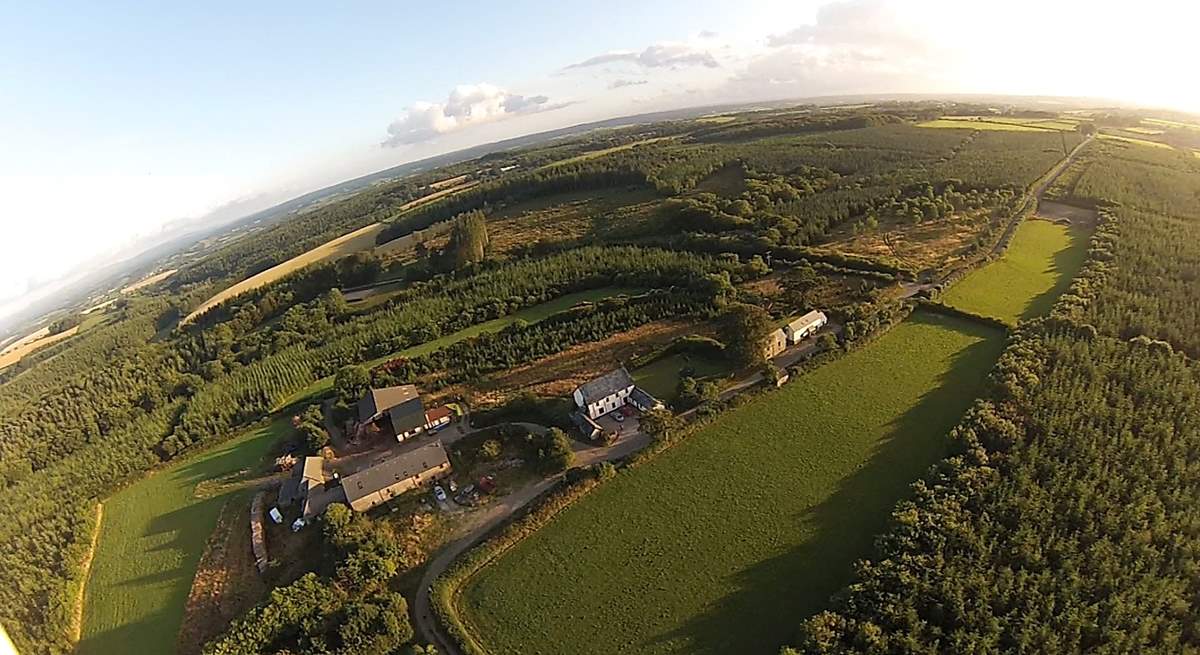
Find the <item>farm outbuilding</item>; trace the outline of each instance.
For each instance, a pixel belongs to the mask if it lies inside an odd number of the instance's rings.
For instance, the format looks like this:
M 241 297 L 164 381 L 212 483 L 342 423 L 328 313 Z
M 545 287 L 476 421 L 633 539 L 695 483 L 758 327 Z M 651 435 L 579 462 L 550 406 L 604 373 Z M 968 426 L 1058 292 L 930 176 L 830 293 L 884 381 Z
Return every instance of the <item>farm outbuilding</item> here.
M 401 385 L 387 388 L 370 389 L 358 403 L 357 434 L 361 435 L 370 432 L 376 432 L 395 437 L 397 441 L 403 441 L 425 431 L 434 431 L 443 427 L 451 422 L 453 413 L 448 407 L 425 408 L 415 385 Z
M 347 502 L 354 511 L 363 512 L 428 482 L 442 477 L 450 472 L 451 466 L 442 442 L 438 440 L 413 449 L 373 466 L 343 478 L 342 485 Z
M 818 310 L 814 310 L 807 313 L 801 317 L 790 322 L 784 328 L 790 343 L 794 344 L 815 333 L 828 323 L 828 317 L 822 312 Z

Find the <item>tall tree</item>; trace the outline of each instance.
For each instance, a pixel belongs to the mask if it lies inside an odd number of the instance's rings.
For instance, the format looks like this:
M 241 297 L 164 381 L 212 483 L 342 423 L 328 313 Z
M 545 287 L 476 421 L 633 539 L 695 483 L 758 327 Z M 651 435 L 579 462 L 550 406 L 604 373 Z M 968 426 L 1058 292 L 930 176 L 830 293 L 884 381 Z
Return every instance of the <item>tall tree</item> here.
M 764 360 L 764 351 L 767 337 L 774 326 L 772 320 L 765 310 L 755 305 L 741 303 L 730 306 L 722 315 L 721 336 L 726 345 L 726 350 L 736 363 L 743 366 L 750 366 L 760 363 Z
M 481 262 L 485 258 L 489 240 L 485 214 L 479 210 L 473 210 L 456 216 L 448 248 L 453 260 L 455 268 L 461 268 Z

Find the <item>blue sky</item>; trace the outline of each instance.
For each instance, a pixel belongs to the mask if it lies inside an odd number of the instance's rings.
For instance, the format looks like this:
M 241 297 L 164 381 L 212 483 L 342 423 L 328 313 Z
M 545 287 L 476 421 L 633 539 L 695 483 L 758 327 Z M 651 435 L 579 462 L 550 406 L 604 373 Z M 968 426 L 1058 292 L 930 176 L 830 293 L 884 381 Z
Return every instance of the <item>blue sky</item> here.
M 1200 91 L 1161 61 L 1187 57 L 1198 10 L 1162 0 L 1110 7 L 1081 2 L 1048 3 L 1020 0 L 1001 13 L 985 3 L 883 0 L 660 0 L 463 2 L 449 3 L 380 2 L 6 3 L 0 10 L 0 224 L 7 238 L 0 248 L 0 316 L 32 297 L 29 290 L 161 229 L 169 221 L 200 216 L 235 199 L 251 210 L 330 183 L 409 160 L 478 143 L 601 118 L 692 105 L 841 93 L 969 91 L 1103 95 L 1200 109 Z M 1094 65 L 1046 66 L 1047 61 L 1095 61 Z M 1081 36 L 1064 40 L 1064 25 Z

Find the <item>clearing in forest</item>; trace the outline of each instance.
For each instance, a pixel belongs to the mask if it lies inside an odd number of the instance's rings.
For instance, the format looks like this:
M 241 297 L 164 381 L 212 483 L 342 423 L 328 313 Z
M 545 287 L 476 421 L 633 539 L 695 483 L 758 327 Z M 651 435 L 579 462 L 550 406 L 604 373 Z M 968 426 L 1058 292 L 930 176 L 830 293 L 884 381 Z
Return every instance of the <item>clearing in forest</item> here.
M 829 596 L 851 579 L 853 561 L 871 553 L 874 535 L 885 529 L 894 503 L 908 493 L 908 487 L 947 452 L 947 434 L 981 390 L 985 376 L 1003 348 L 1003 333 L 970 321 L 918 313 L 872 343 L 727 413 L 637 470 L 623 472 L 569 508 L 469 581 L 459 596 L 459 610 L 477 638 L 493 653 L 777 653 L 803 619 L 826 606 Z
M 1010 323 L 1046 314 L 1059 295 L 1067 289 L 1086 258 L 1089 237 L 1084 229 L 1041 220 L 1026 220 L 1020 225 L 1003 257 L 974 271 L 949 289 L 942 298 L 945 303 L 973 313 L 997 318 Z
M 133 653 L 149 655 L 173 653 L 196 567 L 224 504 L 236 494 L 250 494 L 246 488 L 197 497 L 196 491 L 198 483 L 230 476 L 259 464 L 279 438 L 290 429 L 286 418 L 282 418 L 193 457 L 170 466 L 119 491 L 104 502 L 104 513 L 90 574 L 85 587 L 82 638 L 76 651 L 78 655 L 105 655 L 113 653 Z

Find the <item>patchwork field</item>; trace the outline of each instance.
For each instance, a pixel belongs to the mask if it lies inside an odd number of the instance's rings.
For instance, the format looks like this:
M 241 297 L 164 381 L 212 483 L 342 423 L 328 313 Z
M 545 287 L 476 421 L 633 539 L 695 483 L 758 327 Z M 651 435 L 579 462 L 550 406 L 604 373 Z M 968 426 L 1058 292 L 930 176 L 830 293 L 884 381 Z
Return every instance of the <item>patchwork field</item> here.
M 77 655 L 108 655 L 113 653 L 172 654 L 196 567 L 224 503 L 241 491 L 196 497 L 197 483 L 227 476 L 259 463 L 277 440 L 288 428 L 287 420 L 281 419 L 194 457 L 169 467 L 122 490 L 104 501 L 103 521 L 84 597 L 84 621 Z
M 776 653 L 802 619 L 826 606 L 829 595 L 850 580 L 853 561 L 871 553 L 873 536 L 885 528 L 891 509 L 912 483 L 946 452 L 946 434 L 977 395 L 1003 344 L 1002 333 L 965 320 L 917 314 L 873 343 L 720 417 L 717 421 L 639 469 L 623 473 L 571 507 L 481 573 L 462 590 L 459 609 L 479 639 L 494 653 Z
M 1078 124 L 1074 119 L 1066 118 L 1028 118 L 993 116 L 947 116 L 934 120 L 919 123 L 917 127 L 972 129 L 1006 131 L 1028 131 L 1039 130 L 1072 131 L 1076 130 Z
M 945 303 L 977 314 L 994 317 L 1009 322 L 1041 316 L 1048 312 L 1057 297 L 1067 289 L 1086 257 L 1089 237 L 1084 229 L 1041 220 L 1026 220 L 1021 224 L 1007 250 L 1001 258 L 973 272 L 951 287 L 941 298 Z

